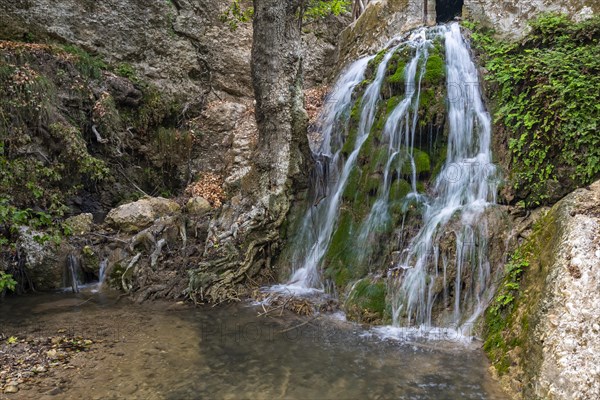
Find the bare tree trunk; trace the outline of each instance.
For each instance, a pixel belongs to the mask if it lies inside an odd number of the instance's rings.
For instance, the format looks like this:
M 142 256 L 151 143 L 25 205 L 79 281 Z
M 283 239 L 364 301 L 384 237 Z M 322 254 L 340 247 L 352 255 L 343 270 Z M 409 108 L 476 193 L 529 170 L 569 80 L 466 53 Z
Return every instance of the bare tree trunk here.
M 302 0 L 254 0 L 254 31 L 252 55 L 252 72 L 256 103 L 256 116 L 259 132 L 259 141 L 252 170 L 243 180 L 240 195 L 224 208 L 220 217 L 212 223 L 207 241 L 206 261 L 190 274 L 189 296 L 198 300 L 222 301 L 238 297 L 235 286 L 255 274 L 262 268 L 270 266 L 270 260 L 278 247 L 280 227 L 289 211 L 293 189 L 303 188 L 307 181 L 310 152 L 306 135 L 307 119 L 303 105 L 301 31 Z

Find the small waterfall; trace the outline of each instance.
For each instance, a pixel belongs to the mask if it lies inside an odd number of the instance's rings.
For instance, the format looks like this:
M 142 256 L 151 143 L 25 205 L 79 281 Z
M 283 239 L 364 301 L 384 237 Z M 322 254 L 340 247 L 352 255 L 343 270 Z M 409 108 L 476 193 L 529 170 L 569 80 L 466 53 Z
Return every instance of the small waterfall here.
M 491 271 L 487 257 L 486 230 L 483 214 L 488 205 L 495 203 L 496 187 L 496 170 L 491 157 L 491 121 L 483 103 L 479 87 L 477 68 L 471 60 L 467 45 L 462 37 L 458 24 L 451 24 L 445 31 L 446 68 L 447 72 L 449 136 L 446 162 L 435 182 L 433 192 L 436 196 L 425 200 L 422 227 L 405 252 L 403 259 L 390 275 L 394 325 L 420 325 L 431 326 L 433 322 L 432 312 L 436 298 L 433 287 L 441 281 L 447 289 L 446 261 L 440 269 L 439 244 L 448 224 L 454 219 L 452 229 L 456 243 L 454 301 L 451 320 L 444 323 L 457 326 L 465 322 L 464 314 L 470 311 L 468 321 L 474 320 L 480 312 L 485 290 L 489 287 Z M 471 283 L 469 292 L 461 292 L 465 275 L 478 282 Z
M 357 136 L 354 150 L 348 159 L 344 160 L 341 150 L 344 138 L 348 133 L 349 112 L 353 102 L 352 94 L 356 86 L 362 82 L 369 62 L 374 57 L 366 57 L 355 62 L 345 71 L 326 100 L 326 106 L 320 117 L 319 124 L 322 139 L 319 148 L 311 144 L 317 164 L 317 178 L 312 180 L 315 184 L 315 204 L 309 207 L 303 219 L 299 234 L 299 242 L 292 256 L 293 274 L 287 284 L 276 286 L 272 289 L 300 293 L 323 289 L 319 268 L 319 263 L 328 247 L 332 232 L 336 223 L 340 199 L 350 171 L 372 123 L 373 113 L 368 110 L 376 105 L 379 87 L 383 78 L 384 69 L 380 68 L 377 79 L 371 83 L 362 101 L 364 105 L 361 117 L 362 130 Z
M 103 259 L 99 264 L 98 278 L 98 282 L 92 290 L 93 293 L 101 291 L 105 280 L 106 271 L 108 264 L 108 259 Z
M 81 282 L 80 278 L 81 272 L 81 266 L 78 258 L 73 254 L 69 254 L 67 258 L 66 269 L 63 279 L 63 283 L 65 288 L 71 288 L 74 293 L 79 293 L 80 289 Z
M 307 211 L 293 240 L 292 257 L 293 275 L 287 283 L 271 289 L 299 294 L 324 291 L 325 285 L 352 288 L 352 283 L 366 276 L 387 283 L 387 299 L 393 324 L 397 326 L 454 326 L 473 320 L 486 303 L 491 279 L 491 270 L 487 255 L 485 209 L 496 202 L 496 168 L 491 162 L 491 121 L 482 101 L 476 69 L 457 23 L 415 30 L 404 39 L 394 39 L 379 55 L 356 60 L 339 78 L 320 116 L 321 141 L 311 145 L 317 165 L 313 179 L 313 202 Z M 430 104 L 437 104 L 436 115 L 441 116 L 442 122 L 427 120 Z M 433 167 L 428 154 L 436 155 L 437 166 Z M 324 267 L 328 277 L 337 282 L 323 282 Z M 346 252 L 340 258 L 327 251 L 335 246 L 335 254 Z M 339 245 L 340 236 L 344 246 Z

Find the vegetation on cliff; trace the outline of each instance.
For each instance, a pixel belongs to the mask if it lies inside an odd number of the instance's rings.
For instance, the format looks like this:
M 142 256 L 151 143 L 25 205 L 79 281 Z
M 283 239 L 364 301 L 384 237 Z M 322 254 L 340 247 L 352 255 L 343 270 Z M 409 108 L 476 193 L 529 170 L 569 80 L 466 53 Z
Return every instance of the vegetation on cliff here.
M 600 137 L 598 133 L 600 118 L 600 16 L 576 23 L 563 15 L 548 14 L 530 22 L 531 31 L 523 40 L 516 42 L 507 42 L 494 39 L 492 31 L 480 29 L 470 23 L 464 24 L 474 30 L 472 40 L 481 56 L 487 72 L 485 77 L 488 82 L 498 135 L 507 135 L 510 152 L 509 183 L 515 191 L 515 200 L 528 207 L 554 203 L 568 192 L 592 182 L 600 175 Z
M 125 64 L 110 66 L 101 59 L 75 46 L 0 41 L 0 271 L 7 277 L 14 276 L 19 281 L 18 290 L 32 289 L 25 270 L 24 255 L 18 244 L 22 235 L 31 233 L 35 242 L 42 246 L 47 242 L 59 244 L 62 238 L 71 234 L 71 228 L 63 223 L 64 217 L 81 212 L 104 213 L 120 202 L 138 198 L 145 193 L 158 194 L 170 193 L 185 186 L 188 178 L 176 172 L 182 161 L 189 158 L 195 135 L 180 116 L 182 107 L 172 99 L 160 94 L 158 89 L 136 77 L 134 69 Z M 7 288 L 15 289 L 15 285 L 4 284 L 0 290 Z

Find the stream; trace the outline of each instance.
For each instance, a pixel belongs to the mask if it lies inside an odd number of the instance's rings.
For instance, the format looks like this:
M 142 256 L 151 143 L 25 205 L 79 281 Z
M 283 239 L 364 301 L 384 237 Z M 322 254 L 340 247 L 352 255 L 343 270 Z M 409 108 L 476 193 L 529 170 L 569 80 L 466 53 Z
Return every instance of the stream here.
M 76 354 L 67 366 L 54 367 L 34 381 L 23 384 L 19 393 L 5 398 L 179 399 L 198 398 L 223 399 L 506 399 L 505 395 L 488 373 L 488 362 L 477 344 L 469 345 L 439 341 L 410 342 L 386 339 L 359 325 L 347 322 L 337 314 L 306 317 L 277 312 L 259 316 L 263 309 L 250 303 L 195 307 L 186 303 L 150 303 L 138 305 L 109 292 L 92 293 L 85 290 L 78 294 L 57 293 L 5 299 L 0 305 L 0 331 L 6 336 L 26 337 L 53 336 L 58 332 L 91 339 L 94 343 L 89 351 Z

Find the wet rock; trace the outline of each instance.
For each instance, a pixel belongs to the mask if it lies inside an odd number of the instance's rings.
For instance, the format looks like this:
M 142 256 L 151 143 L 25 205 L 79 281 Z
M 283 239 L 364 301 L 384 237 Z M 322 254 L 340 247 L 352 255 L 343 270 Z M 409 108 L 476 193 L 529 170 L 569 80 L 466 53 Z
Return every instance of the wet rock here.
M 515 393 L 520 393 L 516 398 L 567 399 L 585 400 L 598 398 L 600 391 L 600 381 L 598 377 L 600 361 L 600 338 L 599 332 L 600 308 L 600 271 L 597 258 L 593 257 L 600 242 L 600 180 L 586 188 L 574 191 L 559 202 L 537 221 L 538 226 L 526 241 L 528 268 L 521 282 L 519 302 L 509 319 L 517 322 L 508 325 L 502 332 L 507 343 L 513 343 L 519 335 L 522 339 L 521 352 L 507 352 L 510 366 L 503 378 Z M 529 325 L 522 328 L 522 321 L 528 321 Z
M 186 208 L 187 212 L 192 215 L 196 216 L 200 216 L 205 214 L 211 210 L 212 208 L 210 204 L 207 200 L 202 197 L 192 197 L 187 203 Z
M 84 213 L 71 217 L 65 220 L 65 224 L 67 224 L 72 230 L 75 235 L 82 235 L 91 232 L 93 224 L 93 215 L 90 213 Z
M 155 198 L 147 197 L 132 203 L 125 204 L 114 209 L 109 212 L 106 218 L 106 222 L 115 229 L 127 232 L 137 232 L 151 225 L 159 217 L 174 213 L 180 210 L 180 206 L 172 200 L 159 197 Z

